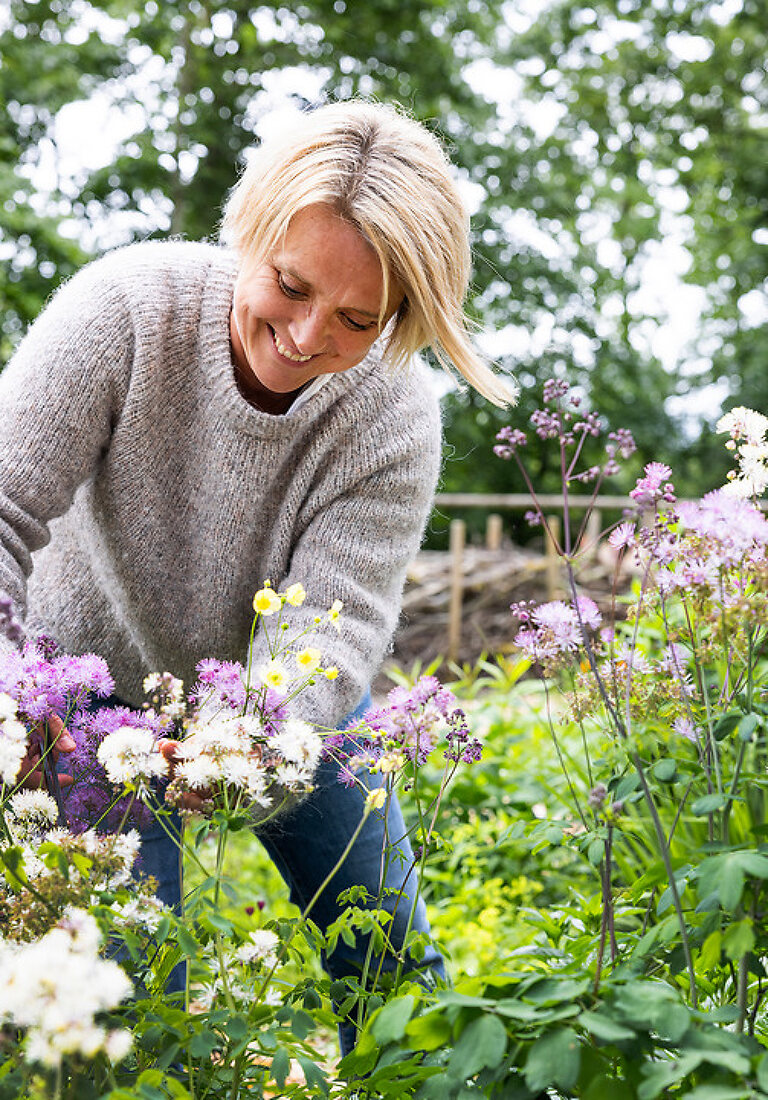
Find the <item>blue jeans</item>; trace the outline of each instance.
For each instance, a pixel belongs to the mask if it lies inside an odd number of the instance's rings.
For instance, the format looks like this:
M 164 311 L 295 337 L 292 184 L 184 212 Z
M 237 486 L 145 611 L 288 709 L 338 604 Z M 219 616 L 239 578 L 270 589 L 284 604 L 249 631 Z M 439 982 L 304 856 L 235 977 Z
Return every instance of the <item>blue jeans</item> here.
M 256 832 L 289 888 L 291 900 L 303 911 L 342 854 L 364 815 L 365 794 L 357 787 L 345 787 L 338 781 L 336 764 L 328 760 L 321 764 L 315 779 L 315 790 L 293 809 Z M 430 934 L 424 901 L 417 895 L 413 853 L 399 805 L 393 797 L 389 807 L 386 826 L 381 812 L 372 812 L 344 862 L 314 904 L 310 917 L 324 931 L 343 912 L 336 899 L 341 892 L 354 885 L 363 885 L 374 899 L 378 896 L 382 859 L 386 837 L 392 847 L 384 885 L 398 893 L 388 893 L 380 904 L 394 916 L 386 931 L 396 952 L 401 950 L 413 907 L 412 931 Z M 142 836 L 142 870 L 158 879 L 158 895 L 168 906 L 179 907 L 181 887 L 178 848 L 155 822 Z M 353 948 L 340 938 L 336 950 L 322 962 L 330 976 L 337 980 L 361 975 L 368 950 L 368 937 L 358 934 Z M 418 963 L 407 959 L 404 969 L 445 978 L 444 962 L 432 944 Z M 349 1053 L 355 1043 L 355 1027 L 351 1022 L 340 1025 L 341 1054 Z M 353 725 L 371 705 L 370 694 L 339 726 L 343 729 Z M 176 967 L 168 992 L 179 990 L 184 986 L 184 968 Z M 397 958 L 388 954 L 383 961 L 383 969 L 392 973 L 397 968 Z M 369 786 L 380 786 L 381 776 L 367 776 Z

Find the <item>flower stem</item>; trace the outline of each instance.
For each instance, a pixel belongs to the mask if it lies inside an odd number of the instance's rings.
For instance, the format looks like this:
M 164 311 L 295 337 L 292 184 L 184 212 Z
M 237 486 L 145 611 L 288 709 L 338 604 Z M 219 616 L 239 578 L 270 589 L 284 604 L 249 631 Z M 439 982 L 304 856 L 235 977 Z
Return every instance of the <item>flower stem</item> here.
M 632 753 L 631 758 L 640 780 L 644 795 L 654 826 L 662 859 L 666 872 L 680 931 L 682 946 L 688 973 L 691 1005 L 694 1010 L 698 1008 L 696 979 L 685 920 L 674 874 L 669 850 L 662 823 L 650 790 L 642 763 L 636 753 Z

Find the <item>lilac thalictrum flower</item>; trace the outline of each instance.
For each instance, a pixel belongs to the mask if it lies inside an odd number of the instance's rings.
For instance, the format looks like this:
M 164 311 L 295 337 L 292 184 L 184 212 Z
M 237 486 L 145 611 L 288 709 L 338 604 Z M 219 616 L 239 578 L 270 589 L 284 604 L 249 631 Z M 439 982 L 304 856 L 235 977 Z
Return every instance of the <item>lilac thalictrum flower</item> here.
M 4 594 L 0 596 L 0 633 L 4 634 L 9 640 L 15 643 L 23 641 L 24 635 L 24 630 L 21 622 L 17 617 L 13 600 L 8 596 Z
M 126 707 L 108 707 L 93 711 L 79 711 L 68 724 L 68 728 L 76 743 L 76 750 L 68 757 L 67 764 L 75 781 L 64 793 L 66 814 L 70 830 L 82 833 L 99 822 L 99 829 L 106 832 L 114 831 L 122 822 L 127 812 L 127 824 L 146 829 L 152 820 L 151 811 L 139 801 L 129 797 L 121 797 L 114 806 L 115 793 L 114 788 L 97 756 L 99 747 L 105 738 L 119 729 L 134 727 L 140 737 L 150 732 L 156 740 L 162 735 L 158 717 L 150 712 L 136 711 Z
M 698 743 L 698 734 L 692 721 L 687 716 L 680 716 L 673 722 L 673 729 L 676 734 L 694 743 Z
M 432 676 L 419 678 L 412 688 L 396 687 L 388 695 L 386 705 L 369 709 L 360 725 L 348 731 L 344 742 L 333 754 L 342 764 L 340 780 L 348 783 L 353 768 L 365 766 L 373 770 L 391 771 L 394 762 L 423 764 L 436 744 L 442 730 L 448 745 L 446 755 L 451 759 L 468 761 L 479 759 L 481 751 L 480 743 L 470 735 L 465 716 L 453 693 Z
M 678 509 L 680 526 L 700 537 L 705 543 L 711 560 L 723 565 L 734 565 L 746 555 L 758 551 L 761 556 L 768 541 L 768 521 L 759 509 L 750 502 L 731 495 L 722 489 L 706 494 L 700 501 L 681 504 Z
M 538 662 L 550 660 L 561 654 L 575 651 L 584 642 L 583 629 L 595 630 L 599 627 L 602 617 L 598 607 L 588 596 L 578 596 L 575 606 L 559 600 L 547 602 L 529 613 L 529 622 L 518 633 L 514 640 L 514 644 L 525 651 L 534 660 Z
M 92 694 L 102 697 L 109 695 L 115 684 L 103 659 L 94 655 L 47 657 L 35 643 L 26 642 L 22 650 L 4 654 L 0 660 L 0 691 L 5 691 L 17 701 L 19 713 L 32 722 L 44 720 L 53 715 L 63 718 L 75 707 L 83 705 Z
M 671 503 L 675 500 L 673 487 L 669 481 L 671 474 L 670 467 L 662 463 L 653 462 L 646 465 L 644 471 L 645 476 L 637 481 L 636 485 L 629 494 L 639 507 L 651 507 L 661 500 Z
M 245 704 L 245 674 L 243 666 L 238 662 L 231 662 L 206 659 L 197 664 L 198 681 L 190 696 L 191 701 L 200 701 L 214 697 L 223 704 L 238 708 Z
M 608 537 L 608 544 L 616 551 L 627 548 L 633 545 L 635 541 L 635 524 L 630 522 L 622 522 L 614 529 Z

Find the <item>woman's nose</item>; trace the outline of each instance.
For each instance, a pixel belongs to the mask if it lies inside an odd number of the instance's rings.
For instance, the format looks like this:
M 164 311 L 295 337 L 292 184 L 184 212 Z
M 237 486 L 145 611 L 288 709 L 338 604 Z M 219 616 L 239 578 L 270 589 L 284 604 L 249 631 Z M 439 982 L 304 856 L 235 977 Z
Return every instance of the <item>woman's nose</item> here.
M 309 308 L 294 320 L 291 326 L 291 335 L 298 352 L 303 355 L 319 353 L 325 349 L 329 319 L 321 311 Z

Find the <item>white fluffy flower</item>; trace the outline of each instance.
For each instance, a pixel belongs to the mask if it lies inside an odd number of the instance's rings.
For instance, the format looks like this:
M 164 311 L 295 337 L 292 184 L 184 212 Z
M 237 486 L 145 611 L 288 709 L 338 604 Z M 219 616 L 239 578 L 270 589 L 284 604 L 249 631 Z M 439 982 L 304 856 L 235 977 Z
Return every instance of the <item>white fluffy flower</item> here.
M 164 903 L 154 894 L 140 893 L 123 904 L 113 904 L 112 909 L 116 927 L 121 928 L 127 927 L 141 929 L 151 934 L 157 931 L 163 916 L 168 910 Z
M 716 428 L 717 432 L 728 432 L 734 440 L 745 440 L 749 443 L 761 443 L 765 438 L 768 427 L 768 417 L 754 410 L 744 407 L 736 407 L 721 417 L 717 423 Z
M 7 692 L 0 692 L 0 722 L 4 722 L 17 716 L 17 703 Z
M 14 708 L 13 714 L 3 718 L 0 727 L 0 779 L 8 786 L 14 785 L 27 750 L 27 732 L 25 726 L 15 718 L 15 702 L 11 699 Z M 7 702 L 4 706 L 7 714 L 8 708 Z M 10 699 L 9 695 L 4 698 Z
M 36 941 L 22 945 L 0 942 L 0 1020 L 26 1030 L 26 1055 L 28 1060 L 52 1067 L 59 1065 L 64 1055 L 79 1054 L 89 1058 L 104 1049 L 110 1057 L 124 1057 L 130 1042 L 122 1033 L 109 1033 L 94 1020 L 98 1013 L 111 1009 L 131 995 L 132 987 L 129 979 L 117 963 L 98 958 L 100 935 L 95 920 L 83 910 L 72 909 L 67 912 L 58 926 Z
M 235 952 L 235 956 L 240 962 L 251 964 L 259 962 L 268 968 L 276 964 L 277 960 L 277 949 L 279 945 L 279 940 L 276 934 L 266 929 L 259 929 L 249 933 L 249 941 L 240 946 Z
M 316 767 L 322 751 L 322 740 L 316 731 L 310 724 L 297 719 L 289 719 L 281 725 L 279 730 L 270 740 L 271 747 L 278 751 L 288 762 L 305 765 L 313 771 Z
M 158 749 L 156 739 L 151 731 L 132 727 L 121 727 L 104 738 L 97 751 L 97 757 L 104 768 L 110 781 L 118 786 L 130 782 L 142 783 L 168 774 L 168 762 Z
M 43 828 L 47 825 L 54 825 L 58 817 L 58 812 L 55 800 L 44 790 L 23 790 L 14 794 L 10 799 L 8 805 L 11 813 L 16 823 L 28 823 L 39 828 Z

